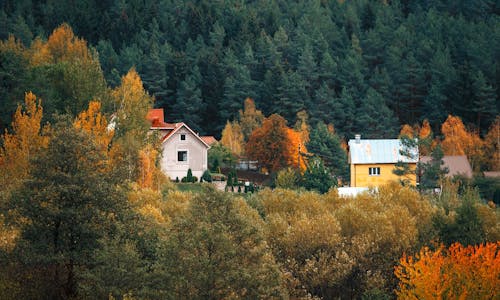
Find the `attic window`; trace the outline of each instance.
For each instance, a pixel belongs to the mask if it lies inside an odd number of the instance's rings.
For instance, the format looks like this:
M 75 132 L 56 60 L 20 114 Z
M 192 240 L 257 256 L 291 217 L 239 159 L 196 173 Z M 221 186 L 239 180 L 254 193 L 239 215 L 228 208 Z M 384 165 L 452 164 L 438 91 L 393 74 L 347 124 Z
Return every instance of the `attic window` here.
M 180 140 L 184 141 L 185 139 L 186 141 L 186 135 L 185 134 L 181 134 L 180 136 Z
M 380 167 L 369 167 L 369 175 L 372 176 L 379 176 L 380 174 Z

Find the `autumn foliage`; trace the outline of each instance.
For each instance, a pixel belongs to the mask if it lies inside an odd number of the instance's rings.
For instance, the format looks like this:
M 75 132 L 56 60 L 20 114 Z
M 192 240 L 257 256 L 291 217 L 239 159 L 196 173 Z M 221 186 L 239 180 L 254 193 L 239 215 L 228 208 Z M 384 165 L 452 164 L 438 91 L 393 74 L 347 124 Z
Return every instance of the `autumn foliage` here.
M 229 149 L 234 155 L 239 156 L 243 154 L 244 147 L 243 146 L 244 138 L 241 127 L 239 123 L 235 121 L 231 122 L 228 121 L 222 132 L 221 144 Z
M 53 31 L 46 42 L 41 41 L 40 39 L 36 39 L 31 46 L 31 53 L 32 51 L 31 61 L 32 65 L 51 64 L 63 61 L 74 62 L 78 61 L 83 62 L 90 62 L 94 60 L 92 54 L 87 46 L 86 41 L 75 36 L 71 28 L 68 24 L 64 23 Z
M 74 122 L 74 126 L 83 130 L 92 135 L 95 143 L 104 149 L 107 149 L 110 143 L 113 136 L 114 130 L 108 130 L 108 123 L 105 117 L 101 112 L 101 103 L 98 101 L 91 101 L 88 106 L 88 109 L 80 113 Z
M 305 164 L 299 153 L 299 149 L 304 152 L 306 152 L 300 133 L 293 130 L 286 126 L 286 119 L 276 114 L 274 114 L 264 120 L 261 127 L 256 128 L 252 133 L 246 146 L 246 154 L 252 159 L 258 160 L 260 165 L 273 172 L 289 166 L 296 167 L 300 165 L 301 170 L 305 170 Z
M 42 126 L 43 109 L 41 104 L 41 100 L 37 100 L 36 94 L 29 92 L 25 94 L 25 101 L 24 108 L 19 104 L 13 118 L 12 127 L 12 132 L 6 131 L 3 137 L 3 148 L 0 148 L 0 164 L 3 174 L 2 178 L 3 184 L 7 184 L 7 181 L 22 179 L 27 177 L 30 164 L 30 159 L 42 148 L 47 147 L 48 143 L 48 126 Z
M 445 155 L 465 155 L 467 150 L 470 146 L 472 142 L 471 136 L 470 136 L 460 118 L 455 116 L 449 115 L 446 121 L 442 125 L 441 129 L 444 136 L 444 140 L 443 140 L 441 145 Z
M 442 246 L 434 251 L 426 247 L 414 256 L 403 256 L 400 261 L 400 265 L 395 268 L 395 274 L 399 280 L 399 288 L 396 292 L 399 299 L 471 299 L 493 299 L 500 294 L 500 242 L 464 247 L 458 243 L 453 244 L 448 250 Z
M 239 110 L 239 117 L 241 129 L 243 135 L 245 140 L 247 140 L 253 131 L 255 129 L 261 125 L 263 121 L 264 117 L 263 113 L 259 110 L 257 110 L 254 101 L 250 98 L 246 98 L 244 102 L 244 110 Z

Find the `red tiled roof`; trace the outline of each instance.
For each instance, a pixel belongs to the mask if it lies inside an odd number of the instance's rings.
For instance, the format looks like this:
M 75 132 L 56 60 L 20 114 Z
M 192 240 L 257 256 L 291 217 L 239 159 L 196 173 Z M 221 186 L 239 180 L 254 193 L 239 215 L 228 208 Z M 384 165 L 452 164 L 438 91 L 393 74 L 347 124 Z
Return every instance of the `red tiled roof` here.
M 206 144 L 210 146 L 214 143 L 218 141 L 214 138 L 216 137 L 210 136 L 201 136 L 201 138 Z
M 151 122 L 151 128 L 153 128 L 160 129 L 158 128 L 167 129 L 174 129 L 174 124 L 166 123 L 164 121 L 164 113 L 163 109 L 159 108 L 161 109 L 153 109 L 149 110 L 147 114 L 146 119 Z
M 173 133 L 177 131 L 177 129 L 181 127 L 184 123 L 176 123 L 174 124 L 169 124 L 172 125 L 172 130 L 170 131 L 162 138 L 162 142 L 168 139 Z

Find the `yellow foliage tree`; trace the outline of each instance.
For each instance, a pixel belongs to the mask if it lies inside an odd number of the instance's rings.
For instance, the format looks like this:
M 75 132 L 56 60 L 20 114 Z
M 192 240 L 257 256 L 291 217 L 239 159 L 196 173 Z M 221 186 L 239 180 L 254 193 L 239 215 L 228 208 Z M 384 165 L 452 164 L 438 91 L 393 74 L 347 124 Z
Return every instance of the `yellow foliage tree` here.
M 445 155 L 465 155 L 467 147 L 471 144 L 471 139 L 470 135 L 466 129 L 460 118 L 456 116 L 449 115 L 445 122 L 442 125 L 441 130 L 444 136 L 444 139 L 441 144 L 442 149 Z
M 31 47 L 31 62 L 33 66 L 58 63 L 63 61 L 70 62 L 80 61 L 83 62 L 91 62 L 96 60 L 87 46 L 86 41 L 75 36 L 71 28 L 67 23 L 64 23 L 55 29 L 49 37 L 46 43 L 36 38 Z
M 7 40 L 3 41 L 4 40 L 0 40 L 0 52 L 11 52 L 22 55 L 25 59 L 29 59 L 29 55 L 21 41 L 15 38 L 14 36 L 10 35 Z
M 446 121 L 442 125 L 441 130 L 444 136 L 444 139 L 441 144 L 442 149 L 445 155 L 467 155 L 473 169 L 477 171 L 480 167 L 484 155 L 483 142 L 478 133 L 472 133 L 468 132 L 460 118 L 456 116 L 449 115 Z
M 254 129 L 260 127 L 264 119 L 263 113 L 259 110 L 257 110 L 254 102 L 252 98 L 247 98 L 244 102 L 244 110 L 239 110 L 239 118 L 241 126 L 241 131 L 243 135 L 245 141 L 247 141 Z
M 500 242 L 464 247 L 458 243 L 453 244 L 448 250 L 442 246 L 434 251 L 425 247 L 414 257 L 405 255 L 401 258 L 400 263 L 395 269 L 395 274 L 399 280 L 399 288 L 396 292 L 399 299 L 471 299 L 495 299 L 500 293 Z
M 139 152 L 139 172 L 137 182 L 141 188 L 148 188 L 154 190 L 160 190 L 163 186 L 169 182 L 168 178 L 164 174 L 157 165 L 157 161 L 159 154 L 154 145 L 148 142 Z
M 399 138 L 402 138 L 400 137 L 405 136 L 409 138 L 414 138 L 415 134 L 415 132 L 414 128 L 407 124 L 404 124 L 401 129 L 399 134 Z
M 152 108 L 154 100 L 145 90 L 141 79 L 135 68 L 131 68 L 128 73 L 121 78 L 121 85 L 115 88 L 112 93 L 117 109 L 116 115 L 117 119 L 117 126 L 119 130 L 117 134 L 122 135 L 129 131 L 139 131 L 143 133 L 146 133 L 149 127 L 146 117 L 148 111 Z
M 21 105 L 19 105 L 13 118 L 12 127 L 12 133 L 6 131 L 3 136 L 3 146 L 0 150 L 0 164 L 3 174 L 0 180 L 2 186 L 5 187 L 27 177 L 30 164 L 30 159 L 42 148 L 47 147 L 49 139 L 48 134 L 49 127 L 41 125 L 43 114 L 43 109 L 41 104 L 41 100 L 37 101 L 36 97 L 33 93 L 29 92 L 25 94 L 25 107 L 24 112 Z
M 421 139 L 425 139 L 431 136 L 432 136 L 432 130 L 429 121 L 426 119 L 425 119 L 422 124 L 422 125 L 419 130 L 419 138 Z
M 95 143 L 101 147 L 102 149 L 107 150 L 113 136 L 114 130 L 108 129 L 108 125 L 107 121 L 105 117 L 101 112 L 101 103 L 94 100 L 89 103 L 88 109 L 80 113 L 77 117 L 74 123 L 74 126 L 87 132 L 93 136 Z
M 157 169 L 155 164 L 158 153 L 155 146 L 158 141 L 155 135 L 148 135 L 150 125 L 146 118 L 148 111 L 152 108 L 154 100 L 145 90 L 141 79 L 139 75 L 133 67 L 128 73 L 121 78 L 121 84 L 112 91 L 112 96 L 117 109 L 112 121 L 115 128 L 114 138 L 115 138 L 110 154 L 114 164 L 123 166 L 126 173 L 124 176 L 131 181 L 137 181 L 141 186 L 158 188 L 165 180 Z M 152 146 L 148 145 L 150 142 Z
M 425 119 L 422 124 L 418 131 L 418 136 L 420 141 L 419 145 L 419 149 L 420 155 L 430 155 L 434 146 L 433 140 L 433 135 L 432 130 L 430 124 L 427 119 Z
M 227 121 L 226 125 L 223 130 L 221 139 L 220 143 L 231 151 L 234 155 L 239 156 L 243 155 L 244 149 L 243 145 L 244 141 L 244 136 L 240 125 L 237 121 L 231 122 Z

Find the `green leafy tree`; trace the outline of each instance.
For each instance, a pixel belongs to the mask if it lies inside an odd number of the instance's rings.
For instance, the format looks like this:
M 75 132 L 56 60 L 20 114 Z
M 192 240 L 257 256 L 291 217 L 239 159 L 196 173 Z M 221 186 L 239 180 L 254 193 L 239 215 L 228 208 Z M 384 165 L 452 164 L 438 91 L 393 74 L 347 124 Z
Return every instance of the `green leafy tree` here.
M 434 226 L 438 232 L 440 240 L 448 246 L 456 242 L 458 242 L 465 246 L 472 245 L 478 245 L 486 241 L 486 235 L 482 223 L 483 222 L 478 212 L 478 201 L 480 198 L 478 192 L 469 188 L 461 198 L 461 204 L 455 209 L 456 215 L 453 219 L 450 215 L 436 214 L 434 217 L 433 222 Z
M 328 192 L 330 188 L 336 186 L 336 182 L 328 170 L 324 165 L 322 160 L 319 158 L 312 158 L 309 162 L 306 170 L 301 179 L 301 183 L 300 184 L 308 190 L 312 190 L 316 191 L 320 193 L 324 193 Z
M 117 187 L 118 179 L 111 174 L 108 167 L 109 160 L 87 134 L 74 128 L 69 121 L 60 121 L 55 125 L 47 150 L 41 150 L 33 162 L 31 177 L 11 198 L 8 220 L 19 228 L 21 233 L 11 258 L 21 271 L 18 279 L 24 288 L 20 297 L 63 299 L 78 297 L 81 271 L 93 267 L 95 262 L 92 255 L 100 246 L 98 241 L 105 233 L 112 233 L 127 207 L 124 196 Z
M 216 144 L 211 146 L 211 147 L 208 151 L 208 164 L 210 169 L 214 172 L 218 172 L 220 168 L 233 166 L 236 161 L 236 157 L 231 153 L 230 149 L 229 149 L 220 143 L 216 143 Z
M 206 187 L 204 192 L 193 198 L 185 214 L 175 219 L 166 241 L 162 242 L 158 252 L 159 256 L 155 270 L 156 275 L 154 281 L 159 296 L 170 298 L 201 298 L 216 299 L 238 297 L 260 298 L 287 297 L 282 287 L 282 276 L 264 240 L 262 222 L 256 211 L 252 210 L 242 199 L 233 199 L 230 194 L 218 192 L 212 188 Z
M 297 188 L 300 180 L 300 173 L 299 175 L 296 169 L 289 168 L 288 168 L 281 170 L 277 173 L 276 178 L 273 184 L 277 187 L 275 188 L 289 189 L 293 189 Z

